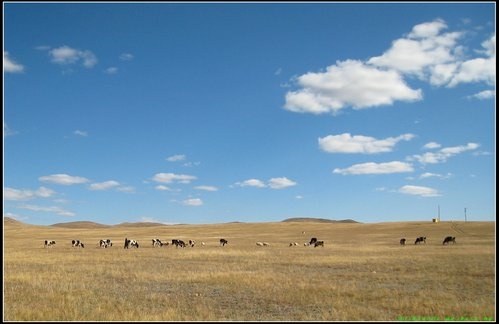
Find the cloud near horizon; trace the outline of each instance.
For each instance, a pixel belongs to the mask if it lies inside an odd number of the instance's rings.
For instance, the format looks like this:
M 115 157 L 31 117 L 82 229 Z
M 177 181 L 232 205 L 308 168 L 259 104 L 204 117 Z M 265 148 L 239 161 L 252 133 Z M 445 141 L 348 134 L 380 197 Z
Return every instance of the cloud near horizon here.
M 391 152 L 393 148 L 398 142 L 403 140 L 406 141 L 413 139 L 415 136 L 412 134 L 404 134 L 397 137 L 390 137 L 385 139 L 379 140 L 372 137 L 357 135 L 353 136 L 349 133 L 345 133 L 338 135 L 331 135 L 318 139 L 319 146 L 323 151 L 331 153 L 357 153 L 370 154 L 386 152 Z
M 89 180 L 83 177 L 76 176 L 72 176 L 65 174 L 56 174 L 52 175 L 39 177 L 39 181 L 46 182 L 63 185 L 67 185 L 80 184 L 89 182 Z
M 441 196 L 441 195 L 438 191 L 438 190 L 432 188 L 420 186 L 406 185 L 399 189 L 399 192 L 405 194 L 413 195 L 417 195 L 423 197 L 432 197 Z
M 397 161 L 391 161 L 393 162 L 377 163 L 371 162 L 359 164 L 356 164 L 344 169 L 337 168 L 333 170 L 333 174 L 351 175 L 372 174 L 387 174 L 396 173 L 413 172 L 414 170 L 412 165 L 408 163 Z

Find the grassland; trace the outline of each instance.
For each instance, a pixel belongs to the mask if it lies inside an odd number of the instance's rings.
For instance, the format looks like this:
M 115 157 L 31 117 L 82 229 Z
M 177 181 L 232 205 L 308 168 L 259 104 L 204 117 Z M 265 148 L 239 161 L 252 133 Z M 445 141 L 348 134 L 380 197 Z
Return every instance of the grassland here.
M 138 224 L 123 226 L 99 226 L 89 223 L 81 223 L 70 226 L 35 226 L 4 219 L 4 321 L 386 321 L 434 319 L 495 320 L 495 222 L 417 222 L 362 224 L 309 222 L 244 223 L 197 225 L 142 226 Z M 194 248 L 152 247 L 151 238 L 194 240 L 198 243 Z M 139 249 L 123 250 L 124 237 L 137 240 L 141 245 Z M 303 246 L 312 236 L 325 241 L 325 248 Z M 109 237 L 116 245 L 107 249 L 98 248 L 98 240 Z M 441 245 L 446 235 L 456 236 L 456 245 Z M 84 249 L 71 247 L 71 239 L 80 239 L 86 244 Z M 427 236 L 427 244 L 413 245 L 416 236 Z M 56 240 L 56 246 L 44 248 L 44 239 Z M 230 243 L 223 248 L 219 245 L 219 238 L 226 238 Z M 257 247 L 255 241 L 269 242 L 269 247 Z M 409 240 L 406 246 L 400 246 L 399 241 L 403 236 Z M 299 242 L 299 247 L 289 247 L 290 242 Z M 202 241 L 206 242 L 205 248 L 198 245 Z

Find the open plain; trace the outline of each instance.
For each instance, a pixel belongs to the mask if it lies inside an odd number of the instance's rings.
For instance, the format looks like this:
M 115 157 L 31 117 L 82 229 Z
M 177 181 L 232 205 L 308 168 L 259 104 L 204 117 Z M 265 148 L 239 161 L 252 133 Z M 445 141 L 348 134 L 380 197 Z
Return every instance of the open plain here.
M 4 218 L 4 321 L 389 321 L 412 320 L 495 320 L 495 222 L 462 222 L 338 223 L 311 222 L 235 223 L 196 225 L 164 225 L 143 223 L 106 226 L 88 222 L 69 223 L 56 226 L 35 226 Z M 154 237 L 169 242 L 173 239 L 196 240 L 195 247 L 177 248 L 173 246 L 153 247 L 151 241 Z M 123 249 L 124 237 L 139 241 L 140 248 Z M 324 247 L 303 246 L 313 237 L 324 241 Z M 109 248 L 99 248 L 99 239 L 109 239 L 115 244 Z M 442 245 L 445 236 L 456 236 L 456 244 Z M 82 240 L 84 248 L 71 247 L 72 239 Z M 426 244 L 413 244 L 418 236 L 426 236 Z M 44 247 L 44 240 L 53 240 L 57 243 L 49 248 Z M 229 243 L 223 247 L 218 243 L 224 237 Z M 406 246 L 398 244 L 401 238 L 407 238 Z M 255 242 L 267 242 L 269 246 L 257 246 Z M 289 246 L 296 241 L 299 246 Z

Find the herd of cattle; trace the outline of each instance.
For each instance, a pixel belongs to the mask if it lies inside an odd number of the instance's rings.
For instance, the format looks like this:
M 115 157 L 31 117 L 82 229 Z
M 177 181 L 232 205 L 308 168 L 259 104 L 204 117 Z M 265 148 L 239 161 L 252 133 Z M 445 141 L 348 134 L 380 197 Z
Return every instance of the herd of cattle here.
M 157 239 L 152 239 L 152 247 L 159 247 L 170 245 L 183 248 L 187 246 L 194 247 L 196 243 L 194 240 L 189 240 L 187 244 L 183 240 L 177 239 L 172 239 L 171 242 L 167 241 L 162 241 L 156 238 Z M 310 241 L 303 244 L 305 246 L 324 247 L 324 240 L 319 240 L 314 236 Z M 135 240 L 131 240 L 125 237 L 124 248 L 127 249 L 134 247 L 139 249 L 139 243 Z M 101 239 L 98 245 L 102 248 L 107 248 L 113 246 L 113 242 L 109 239 Z M 456 237 L 448 236 L 444 238 L 442 245 L 445 245 L 451 243 L 456 244 Z M 72 247 L 79 247 L 84 248 L 84 243 L 79 240 L 72 240 Z M 417 237 L 414 244 L 426 243 L 426 237 L 421 236 Z M 53 240 L 45 240 L 45 247 L 49 247 L 57 243 Z M 256 246 L 270 246 L 270 243 L 266 242 L 256 242 Z M 229 242 L 222 237 L 219 241 L 221 246 L 225 246 Z M 289 247 L 299 246 L 299 243 L 295 242 L 290 242 Z M 407 240 L 403 237 L 400 241 L 400 245 L 405 245 Z M 200 245 L 204 247 L 206 242 L 201 242 Z

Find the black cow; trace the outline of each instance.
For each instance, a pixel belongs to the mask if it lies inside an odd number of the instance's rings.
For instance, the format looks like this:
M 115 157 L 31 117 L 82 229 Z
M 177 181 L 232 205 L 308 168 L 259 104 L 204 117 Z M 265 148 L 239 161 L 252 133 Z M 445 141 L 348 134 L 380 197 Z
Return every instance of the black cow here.
M 451 242 L 454 244 L 456 243 L 455 240 L 456 238 L 454 237 L 448 236 L 444 239 L 443 244 L 443 245 L 448 244 Z
M 224 246 L 229 243 L 228 242 L 227 240 L 222 238 L 221 240 L 220 238 L 220 245 L 222 246 Z
M 400 245 L 405 245 L 406 241 L 406 240 L 407 239 L 403 238 L 401 239 L 400 240 Z
M 426 237 L 420 237 L 416 238 L 415 244 L 421 244 L 419 243 L 424 242 L 426 245 Z
M 49 247 L 56 244 L 56 242 L 52 240 L 46 240 L 44 241 L 45 243 L 45 247 Z
M 312 245 L 316 243 L 317 242 L 317 238 L 314 237 L 313 239 L 312 237 L 309 243 L 309 245 Z
M 172 239 L 172 245 L 175 245 L 177 247 L 182 247 L 182 248 L 186 247 L 186 243 L 182 240 L 176 239 Z
M 317 241 L 314 243 L 314 247 L 316 247 L 320 246 L 324 247 L 324 241 Z
M 130 247 L 134 247 L 139 248 L 139 245 L 137 241 L 133 240 L 128 240 L 126 237 L 125 240 L 124 248 L 127 249 Z

